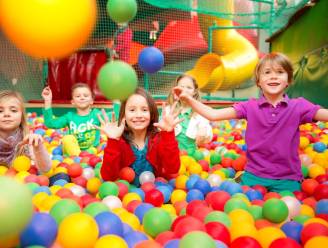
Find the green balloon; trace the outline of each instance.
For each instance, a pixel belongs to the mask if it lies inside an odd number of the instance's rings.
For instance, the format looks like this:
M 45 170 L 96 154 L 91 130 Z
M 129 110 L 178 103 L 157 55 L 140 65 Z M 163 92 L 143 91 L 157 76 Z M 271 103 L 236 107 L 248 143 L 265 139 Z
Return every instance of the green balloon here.
M 112 182 L 103 182 L 99 189 L 99 195 L 101 199 L 103 199 L 107 196 L 111 195 L 114 196 L 118 196 L 119 191 L 118 186 L 116 183 Z
M 279 199 L 273 198 L 266 200 L 265 203 L 263 205 L 262 214 L 263 212 L 263 217 L 268 220 L 275 223 L 279 223 L 285 220 L 288 216 L 289 211 L 287 206 L 285 202 Z
M 216 244 L 215 242 L 207 233 L 199 231 L 192 231 L 183 236 L 179 244 L 179 248 L 197 248 L 201 247 L 212 248 L 216 248 Z
M 204 159 L 204 155 L 201 151 L 197 150 L 193 153 L 192 157 L 193 156 L 196 161 L 203 160 Z
M 126 100 L 129 96 L 133 94 L 137 86 L 138 80 L 137 74 L 133 68 L 128 64 L 122 61 L 117 60 L 113 61 L 107 63 L 100 68 L 97 78 L 97 82 L 100 90 L 106 98 L 113 100 L 117 99 L 120 100 Z
M 211 165 L 217 164 L 221 163 L 221 155 L 217 153 L 212 153 L 210 156 L 210 161 Z
M 218 222 L 225 225 L 228 228 L 230 228 L 231 224 L 231 221 L 229 217 L 225 212 L 219 211 L 212 211 L 206 216 L 204 221 L 205 223 L 206 224 L 210 222 Z
M 31 191 L 25 185 L 20 183 L 9 177 L 0 176 L 0 240 L 7 237 L 17 235 L 22 231 L 29 222 L 32 217 L 33 212 L 32 195 Z
M 309 173 L 309 171 L 308 167 L 307 167 L 303 165 L 301 167 L 302 174 L 304 178 L 307 178 Z
M 137 11 L 137 4 L 136 0 L 108 0 L 107 5 L 107 11 L 112 20 L 116 22 L 117 23 L 123 23 L 131 21 L 136 15 Z
M 301 224 L 304 224 L 307 220 L 311 218 L 310 216 L 306 215 L 298 215 L 294 217 L 293 220 L 294 221 L 295 221 Z
M 288 190 L 282 190 L 284 191 L 280 191 L 279 194 L 282 196 L 280 197 L 289 196 L 295 197 L 295 195 L 293 194 L 294 193 Z
M 109 209 L 104 203 L 100 202 L 94 202 L 89 204 L 83 209 L 83 210 L 84 213 L 88 214 L 93 217 L 100 213 L 109 211 Z
M 236 209 L 243 209 L 247 211 L 248 209 L 248 207 L 246 203 L 242 199 L 238 198 L 230 198 L 226 203 L 224 207 L 224 212 L 229 213 L 233 210 Z
M 149 210 L 148 210 L 144 216 L 143 219 L 143 225 L 145 232 L 149 235 L 154 238 L 155 237 L 159 234 L 165 231 L 169 231 L 171 228 L 172 221 L 171 217 L 169 213 L 163 209 L 159 208 L 153 208 Z
M 69 215 L 73 213 L 77 213 L 81 211 L 81 209 L 77 202 L 71 199 L 62 199 L 55 203 L 50 210 L 49 214 L 55 219 L 58 225 L 59 225 L 64 218 Z

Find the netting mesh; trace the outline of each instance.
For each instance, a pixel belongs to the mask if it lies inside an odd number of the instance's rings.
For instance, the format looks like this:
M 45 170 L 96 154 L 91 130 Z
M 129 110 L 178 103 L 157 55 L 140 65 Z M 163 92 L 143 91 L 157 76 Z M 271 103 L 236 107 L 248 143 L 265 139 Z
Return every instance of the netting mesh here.
M 130 54 L 129 63 L 135 67 L 138 72 L 140 85 L 145 86 L 144 76 L 137 66 L 137 55 L 143 47 L 153 45 L 157 47 L 165 54 L 165 65 L 163 70 L 172 72 L 171 74 L 165 73 L 157 73 L 149 76 L 147 86 L 152 94 L 161 95 L 166 95 L 178 73 L 187 71 L 192 69 L 198 59 L 207 52 L 208 46 L 207 40 L 203 37 L 197 21 L 197 14 L 203 14 L 231 20 L 237 25 L 254 25 L 254 30 L 238 30 L 257 48 L 258 36 L 255 28 L 263 28 L 272 33 L 287 23 L 290 16 L 307 2 L 307 0 L 251 0 L 142 0 L 138 0 L 138 10 L 136 18 L 128 24 L 133 32 L 133 39 Z M 1 55 L 0 66 L 0 89 L 14 89 L 22 92 L 26 99 L 40 99 L 40 93 L 44 84 L 43 61 L 34 59 L 22 53 L 7 40 L 0 31 L 0 51 Z M 95 30 L 84 48 L 109 47 L 111 40 L 113 40 L 118 27 L 109 17 L 106 10 L 107 0 L 97 0 L 98 10 L 98 17 Z M 246 80 L 244 84 L 238 84 L 238 88 L 247 87 L 251 84 Z

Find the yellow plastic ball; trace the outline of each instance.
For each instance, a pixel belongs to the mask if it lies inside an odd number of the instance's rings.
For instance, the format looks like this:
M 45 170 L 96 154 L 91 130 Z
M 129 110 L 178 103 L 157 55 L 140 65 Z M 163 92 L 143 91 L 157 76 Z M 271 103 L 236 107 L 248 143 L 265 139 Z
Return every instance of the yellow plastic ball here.
M 247 211 L 243 209 L 234 209 L 228 214 L 232 224 L 234 225 L 234 224 L 238 225 L 238 223 L 247 223 L 251 225 L 254 225 L 254 219 L 251 214 Z
M 313 208 L 308 205 L 304 204 L 302 204 L 300 209 L 300 213 L 298 214 L 303 215 L 305 215 L 311 217 L 311 218 L 314 217 L 315 213 L 313 209 Z
M 23 156 L 19 156 L 15 158 L 12 164 L 12 167 L 17 171 L 25 171 L 29 170 L 31 165 L 31 161 L 29 157 L 22 155 Z
M 309 168 L 309 175 L 311 178 L 315 178 L 320 175 L 324 175 L 325 173 L 325 169 L 319 165 L 315 164 Z
M 51 185 L 53 186 L 49 187 L 51 194 L 55 195 L 56 194 L 58 190 L 62 188 L 60 185 Z
M 40 204 L 39 209 L 40 211 L 44 211 L 49 212 L 51 208 L 52 208 L 54 204 L 58 202 L 58 201 L 62 199 L 58 196 L 57 195 L 53 195 L 46 197 Z
M 327 228 L 328 226 L 328 222 L 321 218 L 320 218 L 314 217 L 316 218 L 307 219 L 309 220 L 305 221 L 303 225 L 305 226 L 312 223 L 319 223 L 325 225 Z
M 284 232 L 280 229 L 275 227 L 265 227 L 258 230 L 258 240 L 262 246 L 264 248 L 269 248 L 270 244 L 275 240 L 281 238 L 285 238 L 286 236 Z
M 142 201 L 141 197 L 136 193 L 132 192 L 129 192 L 131 193 L 126 193 L 128 194 L 124 195 L 122 203 L 124 204 L 122 205 L 126 207 L 131 201 L 135 200 Z
M 182 201 L 186 199 L 186 196 L 187 194 L 184 190 L 180 189 L 177 189 L 173 190 L 173 191 L 171 195 L 171 203 L 173 204 L 178 201 Z
M 21 182 L 24 182 L 26 177 L 30 175 L 30 173 L 26 171 L 22 171 L 18 172 L 15 176 L 16 179 Z
M 96 194 L 98 192 L 101 185 L 102 184 L 100 179 L 96 177 L 92 177 L 94 178 L 90 178 L 87 182 L 87 187 L 86 187 L 89 193 L 90 192 L 92 194 Z
M 128 246 L 124 239 L 116 235 L 105 235 L 103 236 L 97 240 L 96 244 L 95 244 L 94 248 L 106 248 L 110 247 L 115 248 L 128 248 Z
M 196 163 L 193 163 L 192 165 L 188 167 L 188 170 L 190 174 L 198 174 L 198 175 L 202 172 L 202 168 L 200 164 Z
M 4 175 L 8 170 L 9 169 L 5 166 L 0 166 L 0 175 Z
M 95 0 L 49 0 L 45 1 L 35 0 L 20 0 L 19 2 L 10 0 L 0 0 L 0 21 L 3 31 L 10 40 L 20 49 L 28 55 L 39 58 L 61 58 L 66 56 L 73 52 L 83 45 L 87 40 L 93 29 L 96 19 L 97 6 Z
M 258 232 L 255 226 L 251 224 L 247 223 L 241 223 L 237 224 L 231 225 L 230 229 L 231 239 L 232 241 L 239 237 L 245 236 L 255 238 L 253 239 L 257 239 L 257 234 Z
M 176 210 L 172 204 L 164 204 L 160 207 L 163 209 L 169 213 L 169 214 L 174 216 L 175 214 L 176 216 Z
M 300 142 L 299 146 L 301 149 L 305 149 L 310 143 L 309 139 L 305 137 L 301 136 L 303 137 L 300 137 Z
M 140 222 L 137 216 L 127 211 L 125 212 L 121 214 L 120 213 L 120 217 L 121 221 L 129 225 L 135 230 L 139 230 L 140 226 Z
M 64 247 L 77 247 L 81 248 L 94 247 L 95 244 L 98 238 L 99 230 L 96 221 L 92 217 L 87 214 L 83 213 L 74 213 L 63 219 L 58 228 L 57 240 L 60 245 Z
M 185 175 L 179 175 L 176 179 L 175 185 L 177 189 L 185 189 L 186 187 L 186 182 L 188 181 L 189 177 Z
M 328 237 L 326 236 L 316 236 L 308 240 L 305 244 L 304 248 L 323 248 L 328 247 Z
M 32 201 L 33 205 L 37 207 L 38 208 L 40 208 L 42 204 L 43 201 L 49 197 L 47 193 L 43 192 L 38 192 L 40 193 L 35 194 L 32 199 Z

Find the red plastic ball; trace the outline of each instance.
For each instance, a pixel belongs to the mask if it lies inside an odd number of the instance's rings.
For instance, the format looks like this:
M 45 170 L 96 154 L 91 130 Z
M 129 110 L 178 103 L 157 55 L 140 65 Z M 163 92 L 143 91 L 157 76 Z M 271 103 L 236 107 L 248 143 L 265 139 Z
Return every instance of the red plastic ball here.
M 186 217 L 180 220 L 179 221 L 175 226 L 174 232 L 177 238 L 181 238 L 186 234 L 192 231 L 201 231 L 206 232 L 205 225 L 199 220 L 193 217 L 189 216 Z
M 121 199 L 123 199 L 124 195 L 128 193 L 129 191 L 129 189 L 127 185 L 121 182 L 116 182 L 116 183 L 118 187 L 118 197 Z
M 40 186 L 49 186 L 49 178 L 47 176 L 43 175 L 39 175 L 38 177 L 38 181 L 40 182 L 38 182 Z
M 262 248 L 262 247 L 259 242 L 255 239 L 251 237 L 243 236 L 238 238 L 234 240 L 233 240 L 229 247 L 232 248 Z
M 214 210 L 223 211 L 224 211 L 224 207 L 226 202 L 231 198 L 230 194 L 224 191 L 217 191 L 213 192 L 210 192 L 206 197 L 206 201 Z
M 87 183 L 87 179 L 82 176 L 77 176 L 79 177 L 72 178 L 73 183 L 74 183 L 85 188 L 86 188 Z
M 261 185 L 256 185 L 252 186 L 253 189 L 258 191 L 264 196 L 267 192 L 267 188 Z
M 301 187 L 301 189 L 307 194 L 311 196 L 314 193 L 315 189 L 319 184 L 315 179 L 306 179 L 302 182 Z
M 279 238 L 275 240 L 270 244 L 269 248 L 299 248 L 303 247 L 299 244 L 293 239 L 286 237 L 288 238 Z
M 81 164 L 73 163 L 67 168 L 68 170 L 68 175 L 73 178 L 78 177 L 82 175 L 83 171 L 82 167 L 79 165 Z
M 328 227 L 325 226 L 325 225 L 318 223 L 310 223 L 303 228 L 301 232 L 301 240 L 304 245 L 309 239 L 310 239 L 316 236 L 328 236 Z
M 199 200 L 192 200 L 191 203 L 190 201 L 186 207 L 186 214 L 189 215 L 193 215 L 194 212 L 199 210 L 201 208 L 207 207 L 207 205 L 205 201 Z
M 204 208 L 198 208 L 197 211 L 193 211 L 193 212 L 192 216 L 198 219 L 203 222 L 204 222 L 205 219 L 207 215 L 213 211 L 211 208 L 207 207 L 202 207 Z
M 140 188 L 146 193 L 151 190 L 156 188 L 156 185 L 154 183 L 150 182 L 146 182 L 142 184 Z
M 145 202 L 148 203 L 152 204 L 153 206 L 160 207 L 164 202 L 164 197 L 162 192 L 156 189 L 151 189 L 145 193 Z
M 164 246 L 167 242 L 173 239 L 175 239 L 175 233 L 171 231 L 165 231 L 161 233 L 155 238 L 155 241 L 159 243 Z
M 119 173 L 119 178 L 127 181 L 130 183 L 135 179 L 135 174 L 134 170 L 130 167 L 125 167 L 121 169 Z
M 318 201 L 322 199 L 328 199 L 328 185 L 326 184 L 321 184 L 317 186 L 313 195 L 316 200 Z
M 102 161 L 100 157 L 96 156 L 92 156 L 92 158 L 91 156 L 88 162 L 88 164 L 94 168 L 98 163 Z
M 231 244 L 230 243 L 230 233 L 228 229 L 224 224 L 217 222 L 210 222 L 205 225 L 206 232 L 213 238 L 213 239 L 222 241 L 223 242 L 227 245 Z

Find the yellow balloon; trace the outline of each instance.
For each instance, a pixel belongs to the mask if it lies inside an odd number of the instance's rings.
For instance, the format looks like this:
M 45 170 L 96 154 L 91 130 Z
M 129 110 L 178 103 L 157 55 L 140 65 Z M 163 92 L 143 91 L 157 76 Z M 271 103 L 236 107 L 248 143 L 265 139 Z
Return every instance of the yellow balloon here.
M 281 238 L 285 238 L 286 236 L 284 232 L 280 229 L 275 227 L 265 227 L 259 230 L 258 231 L 258 240 L 262 246 L 264 248 L 269 248 L 270 244 L 275 240 Z
M 314 237 L 310 239 L 306 242 L 304 247 L 307 248 L 323 248 L 328 247 L 328 237 L 324 236 L 318 236 Z
M 15 170 L 19 172 L 21 171 L 25 171 L 29 170 L 31 165 L 31 161 L 30 158 L 24 155 L 20 156 L 19 156 L 15 158 L 12 165 Z
M 258 232 L 255 226 L 251 224 L 247 223 L 238 223 L 240 224 L 235 224 L 231 225 L 230 229 L 231 239 L 232 241 L 239 237 L 248 236 L 246 237 L 251 237 L 255 239 L 257 239 L 258 235 Z
M 96 19 L 97 6 L 95 0 L 38 0 L 21 0 L 17 1 L 9 0 L 0 0 L 0 23 L 3 31 L 10 40 L 20 49 L 28 55 L 38 58 L 61 58 L 66 56 L 73 52 L 85 43 L 93 30 Z

